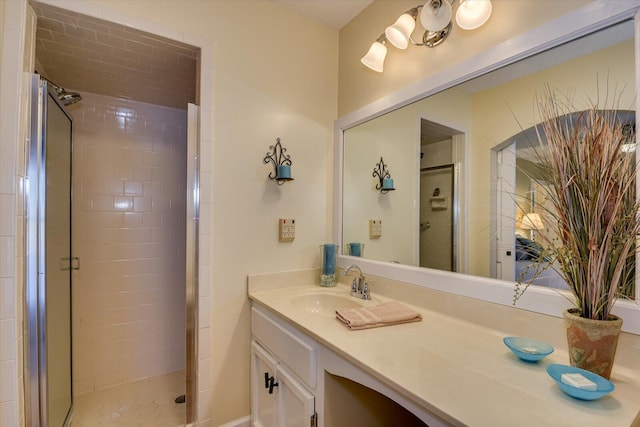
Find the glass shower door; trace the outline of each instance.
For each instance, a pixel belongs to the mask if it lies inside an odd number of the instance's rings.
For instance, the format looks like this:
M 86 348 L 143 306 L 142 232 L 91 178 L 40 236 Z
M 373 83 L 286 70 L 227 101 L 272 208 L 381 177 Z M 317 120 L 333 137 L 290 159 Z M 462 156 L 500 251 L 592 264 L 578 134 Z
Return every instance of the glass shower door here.
M 45 220 L 46 224 L 45 237 L 45 252 L 46 262 L 45 269 L 46 333 L 47 411 L 48 426 L 63 426 L 71 405 L 71 228 L 71 121 L 49 92 L 47 98 L 45 142 L 46 164 L 46 197 Z
M 72 119 L 58 102 L 55 92 L 47 90 L 47 85 L 36 76 L 34 80 L 34 96 L 32 100 L 34 109 L 28 172 L 28 256 L 27 289 L 29 344 L 29 412 L 30 424 L 45 427 L 63 427 L 68 421 L 72 409 L 71 371 L 71 154 Z

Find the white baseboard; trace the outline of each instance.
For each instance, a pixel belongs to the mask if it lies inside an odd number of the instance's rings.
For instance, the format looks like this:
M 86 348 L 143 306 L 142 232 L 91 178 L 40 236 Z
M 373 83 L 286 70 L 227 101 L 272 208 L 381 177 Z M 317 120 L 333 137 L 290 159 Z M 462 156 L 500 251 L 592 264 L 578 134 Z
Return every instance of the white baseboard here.
M 251 419 L 249 415 L 245 417 L 241 418 L 230 422 L 220 426 L 218 427 L 250 427 L 250 423 Z

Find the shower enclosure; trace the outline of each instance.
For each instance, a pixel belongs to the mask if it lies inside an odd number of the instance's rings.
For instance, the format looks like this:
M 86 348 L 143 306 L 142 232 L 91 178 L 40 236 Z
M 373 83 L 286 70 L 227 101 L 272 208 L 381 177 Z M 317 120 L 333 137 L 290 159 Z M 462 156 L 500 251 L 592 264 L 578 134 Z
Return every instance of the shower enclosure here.
M 73 406 L 71 384 L 71 270 L 77 267 L 77 259 L 72 258 L 71 237 L 71 187 L 72 119 L 63 106 L 53 85 L 34 74 L 32 82 L 32 109 L 26 185 L 27 221 L 26 245 L 27 261 L 25 300 L 27 314 L 25 352 L 25 387 L 27 425 L 45 427 L 60 427 L 68 424 Z

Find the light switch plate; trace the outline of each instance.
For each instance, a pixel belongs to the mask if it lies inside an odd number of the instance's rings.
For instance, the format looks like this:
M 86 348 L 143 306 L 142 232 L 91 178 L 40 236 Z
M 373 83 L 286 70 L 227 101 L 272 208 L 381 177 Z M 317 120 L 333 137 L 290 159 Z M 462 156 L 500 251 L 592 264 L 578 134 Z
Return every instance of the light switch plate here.
M 369 222 L 369 238 L 372 239 L 377 239 L 381 237 L 382 233 L 382 220 L 378 220 L 370 219 Z
M 290 242 L 294 241 L 295 237 L 295 219 L 289 218 L 279 218 L 279 242 Z

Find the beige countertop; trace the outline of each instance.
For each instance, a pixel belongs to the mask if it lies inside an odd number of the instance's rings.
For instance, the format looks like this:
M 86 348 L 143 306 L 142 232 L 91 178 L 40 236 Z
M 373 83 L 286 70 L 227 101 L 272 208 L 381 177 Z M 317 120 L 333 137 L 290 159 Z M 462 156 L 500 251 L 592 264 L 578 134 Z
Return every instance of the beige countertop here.
M 357 331 L 348 330 L 329 312 L 320 313 L 298 307 L 293 302 L 297 296 L 318 293 L 348 295 L 348 288 L 340 284 L 335 288 L 323 288 L 316 285 L 296 286 L 285 281 L 283 289 L 276 286 L 249 287 L 249 296 L 252 301 L 291 323 L 300 330 L 428 411 L 455 425 L 484 426 L 621 426 L 640 425 L 640 376 L 633 370 L 617 369 L 612 380 L 616 386 L 614 392 L 596 401 L 581 401 L 564 394 L 544 370 L 549 363 L 567 364 L 568 358 L 566 351 L 556 349 L 552 355 L 537 363 L 528 363 L 520 360 L 507 349 L 502 340 L 506 334 L 414 305 L 406 304 L 422 314 L 423 320 L 419 322 Z M 373 304 L 388 300 L 385 296 L 374 294 Z

